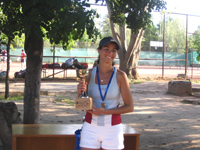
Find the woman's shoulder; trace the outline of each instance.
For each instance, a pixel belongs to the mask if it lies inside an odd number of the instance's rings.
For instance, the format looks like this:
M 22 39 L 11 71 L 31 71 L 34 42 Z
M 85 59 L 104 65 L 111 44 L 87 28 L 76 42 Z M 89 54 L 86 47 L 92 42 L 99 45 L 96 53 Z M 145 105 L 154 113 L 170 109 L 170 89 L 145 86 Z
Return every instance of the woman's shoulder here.
M 119 69 L 117 69 L 117 74 L 123 76 L 127 74 L 123 71 Z
M 120 80 L 124 81 L 125 78 L 127 78 L 127 76 L 125 72 L 119 69 L 117 69 L 117 78 Z

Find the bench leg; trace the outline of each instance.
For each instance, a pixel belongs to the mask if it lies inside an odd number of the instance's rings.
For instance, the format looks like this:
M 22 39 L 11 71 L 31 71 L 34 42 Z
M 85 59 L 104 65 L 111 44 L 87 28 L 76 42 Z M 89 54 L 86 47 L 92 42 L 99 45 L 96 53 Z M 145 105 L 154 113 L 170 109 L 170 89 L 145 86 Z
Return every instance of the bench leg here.
M 124 143 L 125 147 L 124 150 L 139 150 L 139 139 L 140 135 L 135 135 L 137 136 L 125 136 L 124 139 Z

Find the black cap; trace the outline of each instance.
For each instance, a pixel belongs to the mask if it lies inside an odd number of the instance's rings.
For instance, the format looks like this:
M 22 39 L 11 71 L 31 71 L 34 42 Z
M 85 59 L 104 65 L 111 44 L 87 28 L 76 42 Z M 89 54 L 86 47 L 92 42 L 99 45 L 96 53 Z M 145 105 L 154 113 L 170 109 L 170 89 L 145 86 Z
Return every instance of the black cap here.
M 115 43 L 117 47 L 117 50 L 119 50 L 119 45 L 117 41 L 112 37 L 106 37 L 102 39 L 99 44 L 99 49 L 104 46 L 108 44 L 109 43 Z

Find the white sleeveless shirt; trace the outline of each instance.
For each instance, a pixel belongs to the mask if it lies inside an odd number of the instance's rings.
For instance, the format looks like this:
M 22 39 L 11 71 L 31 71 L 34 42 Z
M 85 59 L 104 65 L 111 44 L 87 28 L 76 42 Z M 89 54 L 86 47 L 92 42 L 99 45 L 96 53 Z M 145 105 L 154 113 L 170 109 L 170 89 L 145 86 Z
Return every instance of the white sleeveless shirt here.
M 92 97 L 95 109 L 96 108 L 101 108 L 101 103 L 104 102 L 106 105 L 105 109 L 110 109 L 118 107 L 120 102 L 120 89 L 117 83 L 117 70 L 115 67 L 113 77 L 110 83 L 105 100 L 103 101 L 102 101 L 99 90 L 98 84 L 95 83 L 96 69 L 98 67 L 94 67 L 96 68 L 93 68 L 89 84 L 88 85 L 88 94 L 91 98 Z M 121 123 L 121 115 L 119 114 L 101 115 L 93 115 L 89 113 L 87 113 L 85 119 L 85 121 L 91 124 L 99 126 L 111 126 L 116 125 Z M 107 86 L 108 85 L 100 85 L 102 94 L 104 96 Z

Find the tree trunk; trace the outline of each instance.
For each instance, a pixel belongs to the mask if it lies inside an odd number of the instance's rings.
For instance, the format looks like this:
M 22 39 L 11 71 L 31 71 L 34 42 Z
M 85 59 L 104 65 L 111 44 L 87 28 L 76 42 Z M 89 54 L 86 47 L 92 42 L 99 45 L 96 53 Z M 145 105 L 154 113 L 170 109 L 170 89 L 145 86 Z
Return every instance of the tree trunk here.
M 141 29 L 137 32 L 139 33 L 131 33 L 130 38 L 130 42 L 128 46 L 126 44 L 126 28 L 125 23 L 123 26 L 119 26 L 119 30 L 120 32 L 118 33 L 112 20 L 110 19 L 110 24 L 112 33 L 112 36 L 117 40 L 120 45 L 120 49 L 118 50 L 118 54 L 120 61 L 120 70 L 124 71 L 127 75 L 133 78 L 138 79 L 139 75 L 137 71 L 137 69 L 141 47 L 142 38 L 145 30 Z M 107 5 L 108 12 L 109 18 L 112 18 L 111 17 L 111 11 L 108 4 Z
M 12 124 L 20 124 L 22 123 L 20 117 L 21 114 L 18 111 L 16 104 L 13 102 L 3 103 L 5 102 L 0 102 L 0 134 L 0 139 L 3 144 L 3 150 L 12 150 Z
M 125 53 L 124 57 L 120 57 L 120 69 L 124 71 L 127 75 L 128 76 L 129 76 L 135 79 L 138 79 L 139 75 L 137 71 L 137 69 L 139 58 L 140 53 L 141 49 L 141 45 L 142 39 L 144 32 L 144 31 L 142 28 L 137 35 L 133 35 L 132 33 L 131 38 L 131 40 L 128 47 L 127 51 Z
M 120 70 L 124 71 L 127 75 L 128 76 L 132 77 L 130 78 L 138 79 L 139 75 L 137 71 L 138 63 L 140 52 L 140 50 L 135 50 L 134 49 L 135 53 L 131 55 L 129 60 L 128 62 L 125 58 L 120 60 L 121 64 L 120 65 Z
M 43 48 L 43 41 L 42 37 L 38 37 L 33 31 L 28 37 L 26 33 L 25 36 L 25 51 L 27 55 L 27 61 L 26 66 L 27 66 L 26 70 L 25 81 L 24 100 L 24 118 L 23 123 L 26 124 L 35 124 L 39 123 L 39 117 L 40 111 L 39 107 L 40 101 L 40 95 L 41 75 L 42 66 Z
M 9 37 L 7 47 L 7 70 L 6 74 L 5 87 L 5 99 L 8 99 L 9 97 L 9 78 L 10 64 L 10 48 L 11 40 Z
M 137 49 L 136 55 L 135 53 L 133 60 L 132 61 L 132 67 L 130 71 L 131 75 L 134 79 L 138 79 L 139 77 L 139 75 L 137 71 L 138 64 L 140 52 L 141 51 L 140 47 L 138 51 Z

